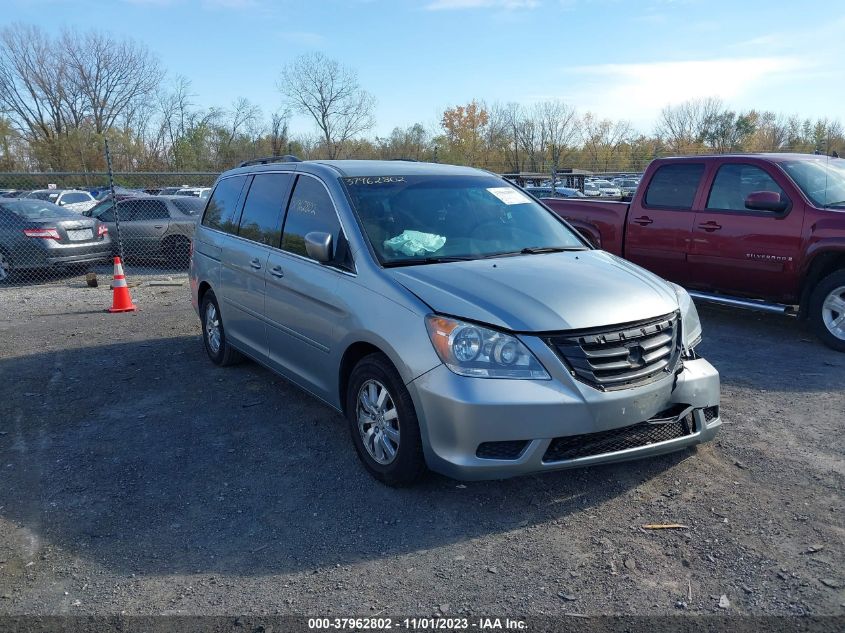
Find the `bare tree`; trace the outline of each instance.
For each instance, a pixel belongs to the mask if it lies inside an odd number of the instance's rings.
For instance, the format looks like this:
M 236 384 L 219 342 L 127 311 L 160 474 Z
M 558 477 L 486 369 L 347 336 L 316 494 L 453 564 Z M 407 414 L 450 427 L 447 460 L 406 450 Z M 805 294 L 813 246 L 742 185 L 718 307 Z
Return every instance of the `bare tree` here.
M 318 52 L 302 55 L 284 67 L 278 87 L 288 100 L 292 108 L 313 118 L 323 138 L 329 158 L 337 158 L 346 142 L 355 136 L 374 127 L 373 113 L 375 106 L 375 98 L 360 87 L 355 71 L 342 66 L 337 62 Z
M 558 168 L 561 162 L 571 151 L 579 133 L 579 123 L 575 109 L 561 101 L 540 102 L 535 108 L 535 116 L 539 123 L 553 167 Z
M 271 114 L 270 129 L 270 133 L 269 138 L 273 156 L 280 156 L 285 152 L 289 141 L 289 110 L 280 110 Z
M 584 115 L 582 122 L 584 148 L 590 160 L 590 167 L 595 170 L 602 169 L 606 171 L 610 169 L 623 146 L 631 141 L 633 135 L 630 123 L 626 121 L 612 121 L 608 119 L 599 119 L 589 112 Z
M 661 110 L 655 130 L 655 134 L 667 145 L 672 152 L 681 153 L 690 151 L 703 142 L 712 123 L 725 109 L 722 100 L 716 97 L 690 100 L 675 106 L 668 105 Z
M 63 31 L 58 44 L 65 63 L 67 83 L 82 100 L 82 104 L 93 125 L 95 133 L 101 134 L 113 126 L 120 115 L 140 101 L 150 98 L 164 76 L 158 61 L 145 47 L 130 40 L 118 41 L 96 31 L 82 33 L 74 30 Z
M 32 144 L 50 143 L 64 131 L 66 114 L 60 88 L 64 83 L 65 72 L 63 60 L 49 39 L 39 27 L 15 24 L 0 31 L 0 107 L 7 115 L 13 127 Z M 50 147 L 54 154 L 49 157 L 53 161 L 60 160 L 55 147 Z

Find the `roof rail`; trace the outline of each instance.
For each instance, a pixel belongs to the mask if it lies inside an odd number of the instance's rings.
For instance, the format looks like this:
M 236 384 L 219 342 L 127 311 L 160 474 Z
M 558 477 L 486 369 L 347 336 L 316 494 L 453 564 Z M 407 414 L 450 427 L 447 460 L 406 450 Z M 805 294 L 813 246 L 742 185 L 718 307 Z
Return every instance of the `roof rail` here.
M 394 161 L 407 162 L 420 162 L 419 160 L 411 158 L 392 158 L 388 160 Z
M 242 167 L 261 164 L 265 164 L 279 162 L 303 162 L 298 157 L 288 154 L 288 155 L 264 157 L 243 161 L 238 167 Z

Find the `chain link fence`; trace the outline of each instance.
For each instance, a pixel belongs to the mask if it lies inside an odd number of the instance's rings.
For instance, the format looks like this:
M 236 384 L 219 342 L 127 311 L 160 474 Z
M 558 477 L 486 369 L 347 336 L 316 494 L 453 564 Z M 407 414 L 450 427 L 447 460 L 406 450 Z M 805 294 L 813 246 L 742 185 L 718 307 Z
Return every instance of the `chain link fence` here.
M 114 256 L 121 256 L 127 271 L 134 275 L 186 273 L 189 263 L 191 239 L 217 173 L 115 173 L 113 198 L 107 173 L 74 173 L 0 173 L 0 285 L 26 285 L 65 282 L 94 272 L 110 278 Z

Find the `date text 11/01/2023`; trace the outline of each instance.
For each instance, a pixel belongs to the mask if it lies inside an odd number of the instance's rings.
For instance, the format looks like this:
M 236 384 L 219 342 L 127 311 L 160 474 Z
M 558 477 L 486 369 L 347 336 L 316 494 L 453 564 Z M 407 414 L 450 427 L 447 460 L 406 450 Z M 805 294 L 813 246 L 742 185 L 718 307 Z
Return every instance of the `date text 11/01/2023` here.
M 379 631 L 396 629 L 417 630 L 511 630 L 519 631 L 528 629 L 525 620 L 507 618 L 487 617 L 465 618 L 424 617 L 420 618 L 358 617 L 360 618 L 308 618 L 308 628 L 312 630 L 366 630 Z

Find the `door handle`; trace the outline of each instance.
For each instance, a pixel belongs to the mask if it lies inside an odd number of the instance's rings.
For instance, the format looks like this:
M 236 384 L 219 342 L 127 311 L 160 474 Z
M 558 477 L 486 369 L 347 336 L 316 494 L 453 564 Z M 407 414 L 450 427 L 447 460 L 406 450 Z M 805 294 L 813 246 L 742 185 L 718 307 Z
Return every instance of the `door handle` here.
M 698 224 L 698 228 L 705 230 L 703 231 L 711 232 L 719 230 L 723 227 L 717 223 L 713 221 L 707 221 L 709 222 Z
M 270 270 L 270 274 L 274 276 L 275 277 L 280 278 L 284 277 L 284 274 L 282 269 L 281 266 L 275 266 Z
M 154 228 L 159 229 L 163 228 L 163 225 L 154 225 Z
M 640 216 L 642 217 L 634 218 L 633 221 L 634 222 L 642 226 L 646 226 L 653 223 L 653 221 L 650 217 L 646 216 Z
M 251 262 L 249 263 L 252 268 L 257 270 L 261 269 L 261 264 L 259 258 L 255 258 L 249 261 Z

